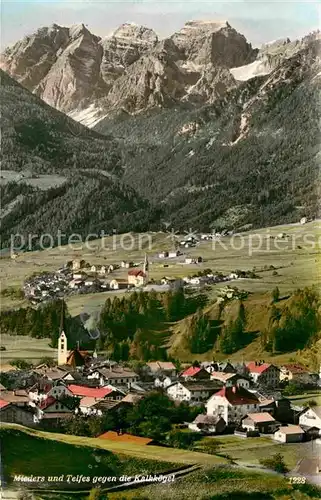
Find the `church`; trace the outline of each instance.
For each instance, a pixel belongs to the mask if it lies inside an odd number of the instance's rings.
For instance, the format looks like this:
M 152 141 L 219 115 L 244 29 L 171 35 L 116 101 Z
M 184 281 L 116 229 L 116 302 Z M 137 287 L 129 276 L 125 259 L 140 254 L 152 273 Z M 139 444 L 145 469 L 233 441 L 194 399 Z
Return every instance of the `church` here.
M 79 349 L 79 347 L 73 349 L 69 351 L 67 344 L 67 337 L 63 329 L 59 335 L 58 344 L 58 366 L 62 366 L 62 365 L 70 367 L 74 369 L 85 366 L 89 358 L 89 355 L 87 351 L 83 351 Z

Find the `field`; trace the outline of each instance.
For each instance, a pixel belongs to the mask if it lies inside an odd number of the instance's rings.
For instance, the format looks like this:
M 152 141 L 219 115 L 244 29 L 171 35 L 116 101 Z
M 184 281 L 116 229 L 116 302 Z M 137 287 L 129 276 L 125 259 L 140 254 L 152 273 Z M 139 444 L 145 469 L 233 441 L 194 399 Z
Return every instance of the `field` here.
M 1 334 L 1 345 L 7 349 L 1 352 L 1 363 L 2 365 L 16 358 L 21 358 L 30 362 L 39 360 L 42 357 L 48 356 L 53 358 L 57 358 L 57 350 L 49 347 L 50 339 L 37 339 L 26 336 L 14 336 L 6 334 Z
M 259 459 L 271 457 L 277 453 L 282 455 L 289 470 L 293 469 L 302 456 L 318 456 L 321 451 L 321 446 L 314 442 L 286 444 L 275 443 L 270 436 L 265 437 L 263 436 L 255 438 L 243 438 L 236 436 L 224 435 L 222 436 L 215 436 L 203 438 L 199 444 L 197 449 L 207 449 L 211 447 L 214 453 L 221 455 L 226 455 L 239 464 L 248 464 L 259 465 Z
M 308 392 L 303 394 L 292 396 L 291 395 L 288 399 L 295 405 L 300 406 L 305 404 L 311 401 L 312 400 L 316 402 L 318 406 L 321 406 L 321 392 L 317 392 L 313 391 L 315 392 Z

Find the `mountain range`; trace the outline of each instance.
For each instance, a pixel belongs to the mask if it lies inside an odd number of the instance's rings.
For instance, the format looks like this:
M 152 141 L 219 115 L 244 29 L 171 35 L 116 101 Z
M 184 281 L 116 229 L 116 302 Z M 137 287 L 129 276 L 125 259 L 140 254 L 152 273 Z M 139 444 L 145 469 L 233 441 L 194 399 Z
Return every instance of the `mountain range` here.
M 297 220 L 301 216 L 316 216 L 318 212 L 318 165 L 320 150 L 320 127 L 319 114 L 321 34 L 317 31 L 299 40 L 279 40 L 256 49 L 227 22 L 190 21 L 179 31 L 162 41 L 152 29 L 132 24 L 123 24 L 111 35 L 103 39 L 94 35 L 82 24 L 68 28 L 55 25 L 41 29 L 6 49 L 1 57 L 3 81 L 1 90 L 3 129 L 2 221 L 6 245 L 11 231 L 26 233 L 35 226 L 38 232 L 52 232 L 58 228 L 69 234 L 76 231 L 85 234 L 99 229 L 140 230 L 160 226 L 160 220 L 167 220 L 179 230 L 191 226 L 196 229 L 227 228 L 238 229 L 253 226 L 263 226 Z

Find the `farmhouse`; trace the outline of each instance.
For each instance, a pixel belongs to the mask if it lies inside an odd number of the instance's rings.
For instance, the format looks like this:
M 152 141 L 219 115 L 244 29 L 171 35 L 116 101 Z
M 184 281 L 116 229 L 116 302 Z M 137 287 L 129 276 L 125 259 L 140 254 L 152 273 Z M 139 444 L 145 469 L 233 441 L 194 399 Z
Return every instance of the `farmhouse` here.
M 242 427 L 252 431 L 258 431 L 261 433 L 271 433 L 275 432 L 278 427 L 281 425 L 277 423 L 273 417 L 273 416 L 266 412 L 262 413 L 250 413 L 245 416 L 241 421 Z
M 303 440 L 305 432 L 304 431 L 300 426 L 296 425 L 292 425 L 288 426 L 280 427 L 274 434 L 274 439 L 277 441 L 284 443 L 291 443 L 304 441 Z
M 246 389 L 248 389 L 250 385 L 250 383 L 248 379 L 242 376 L 235 373 L 229 373 L 221 372 L 213 371 L 215 372 L 211 372 L 211 380 L 216 380 L 220 381 L 227 387 L 237 386 L 242 387 Z
M 26 426 L 30 427 L 34 425 L 34 411 L 30 408 L 23 408 L 16 405 L 0 399 L 0 422 L 17 423 Z
M 168 251 L 164 251 L 158 254 L 159 259 L 163 259 L 168 257 L 169 255 Z
M 129 369 L 124 368 L 120 367 L 116 367 L 114 368 L 100 368 L 94 371 L 88 378 L 94 379 L 98 379 L 101 386 L 104 386 L 108 384 L 115 385 L 129 385 L 137 382 L 139 378 L 137 374 Z
M 107 387 L 95 388 L 88 387 L 71 384 L 67 387 L 73 396 L 89 397 L 97 399 L 100 398 L 104 398 L 110 395 L 113 391 L 112 389 Z
M 28 407 L 30 403 L 30 399 L 26 391 L 24 390 L 18 390 L 10 391 L 4 390 L 6 391 L 1 391 L 1 400 L 11 403 L 20 408 L 24 408 Z
M 246 364 L 249 374 L 255 383 L 265 385 L 271 387 L 278 387 L 280 378 L 280 369 L 277 367 L 269 363 L 260 362 L 251 362 Z
M 314 407 L 306 408 L 300 416 L 299 419 L 299 424 L 303 426 L 310 427 L 315 427 L 319 429 L 321 432 L 321 406 L 316 406 Z
M 114 279 L 110 281 L 109 286 L 111 290 L 115 290 L 124 289 L 128 288 L 128 281 L 123 279 Z
M 178 250 L 174 251 L 170 251 L 168 255 L 169 258 L 173 258 L 177 257 L 181 255 L 181 252 Z
M 121 263 L 121 267 L 124 268 L 128 269 L 132 267 L 133 267 L 133 262 L 122 261 Z
M 256 396 L 245 389 L 234 386 L 232 387 L 225 387 L 211 396 L 206 405 L 208 415 L 217 415 L 223 418 L 227 425 L 231 423 L 239 423 L 242 418 L 250 412 L 253 413 L 259 410 L 259 401 Z
M 154 375 L 167 375 L 170 377 L 175 377 L 176 373 L 176 369 L 174 364 L 172 362 L 154 361 L 155 362 L 151 362 L 147 363 L 147 366 L 150 372 Z
M 39 417 L 40 419 L 43 413 L 68 413 L 72 412 L 72 410 L 66 406 L 63 402 L 51 396 L 41 402 L 38 408 L 40 410 Z
M 138 269 L 131 269 L 128 273 L 128 284 L 138 287 L 145 285 L 147 282 L 147 277 L 146 273 L 142 270 Z
M 207 379 L 209 380 L 211 376 L 209 372 L 203 368 L 199 367 L 194 367 L 192 366 L 188 368 L 188 369 L 181 373 L 180 377 L 181 377 L 186 380 L 194 380 Z
M 218 391 L 221 385 L 217 382 L 205 381 L 204 382 L 198 381 L 189 381 L 183 382 L 178 381 L 167 387 L 166 391 L 168 395 L 171 399 L 179 401 L 198 402 L 205 402 L 214 392 Z
M 188 428 L 193 431 L 200 432 L 204 434 L 213 434 L 225 432 L 226 424 L 222 417 L 216 416 L 211 416 L 204 414 L 199 414 L 192 423 L 189 423 Z
M 285 364 L 281 366 L 280 371 L 280 381 L 288 381 L 300 379 L 303 376 L 307 374 L 307 372 L 305 368 L 298 364 Z

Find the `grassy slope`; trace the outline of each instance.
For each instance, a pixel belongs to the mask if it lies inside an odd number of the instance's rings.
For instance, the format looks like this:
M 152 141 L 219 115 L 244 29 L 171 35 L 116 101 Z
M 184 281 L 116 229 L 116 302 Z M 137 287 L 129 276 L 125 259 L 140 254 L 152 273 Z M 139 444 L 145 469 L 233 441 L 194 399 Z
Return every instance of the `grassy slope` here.
M 293 489 L 283 477 L 247 470 L 226 468 L 226 459 L 203 453 L 157 447 L 110 442 L 103 440 L 43 432 L 29 429 L 13 424 L 3 424 L 0 430 L 5 479 L 10 484 L 10 479 L 14 474 L 47 476 L 65 474 L 92 476 L 127 475 L 160 473 L 177 468 L 182 464 L 199 464 L 202 469 L 170 484 L 153 485 L 140 489 L 117 493 L 110 493 L 107 497 L 114 500 L 139 498 L 160 500 L 193 498 L 195 500 L 203 500 L 211 498 L 207 495 L 229 495 L 225 498 L 241 500 L 242 494 L 255 495 L 247 498 L 284 499 L 298 497 L 281 495 L 293 493 Z M 258 444 L 257 440 L 252 440 L 252 447 L 248 448 L 248 441 L 237 440 L 233 437 L 218 437 L 221 452 L 227 453 L 236 458 L 241 454 L 247 458 L 247 448 L 257 452 Z M 64 483 L 50 483 L 49 488 L 78 489 L 74 484 L 68 486 Z M 260 448 L 265 457 L 269 446 L 268 439 L 262 438 Z M 319 492 L 315 492 L 299 498 L 307 499 L 319 498 Z M 49 495 L 48 485 L 45 494 L 49 498 L 70 498 L 63 495 Z M 82 491 L 87 490 L 88 483 L 77 486 Z M 79 498 L 87 498 L 79 491 Z M 104 487 L 112 486 L 106 483 Z
M 129 492 L 125 494 L 109 494 L 108 498 L 112 500 L 183 500 L 192 498 L 194 500 L 306 500 L 320 498 L 320 491 L 316 488 L 309 486 L 296 487 L 289 484 L 288 480 L 279 476 L 232 469 L 223 469 L 207 469 L 194 473 L 171 484 L 165 485 L 154 485 L 135 491 Z
M 202 453 L 184 450 L 174 449 L 170 449 L 158 446 L 147 446 L 136 444 L 111 441 L 105 439 L 91 438 L 69 435 L 40 431 L 26 428 L 16 424 L 2 424 L 3 429 L 15 429 L 21 431 L 27 436 L 31 437 L 29 442 L 32 447 L 33 437 L 43 438 L 45 443 L 50 443 L 52 441 L 55 443 L 85 447 L 89 449 L 99 449 L 108 451 L 124 457 L 131 457 L 140 460 L 146 460 L 163 462 L 163 470 L 169 469 L 168 464 L 170 459 L 170 465 L 176 464 L 178 466 L 184 464 L 193 464 L 197 463 L 205 465 L 213 465 L 227 462 L 224 458 Z

